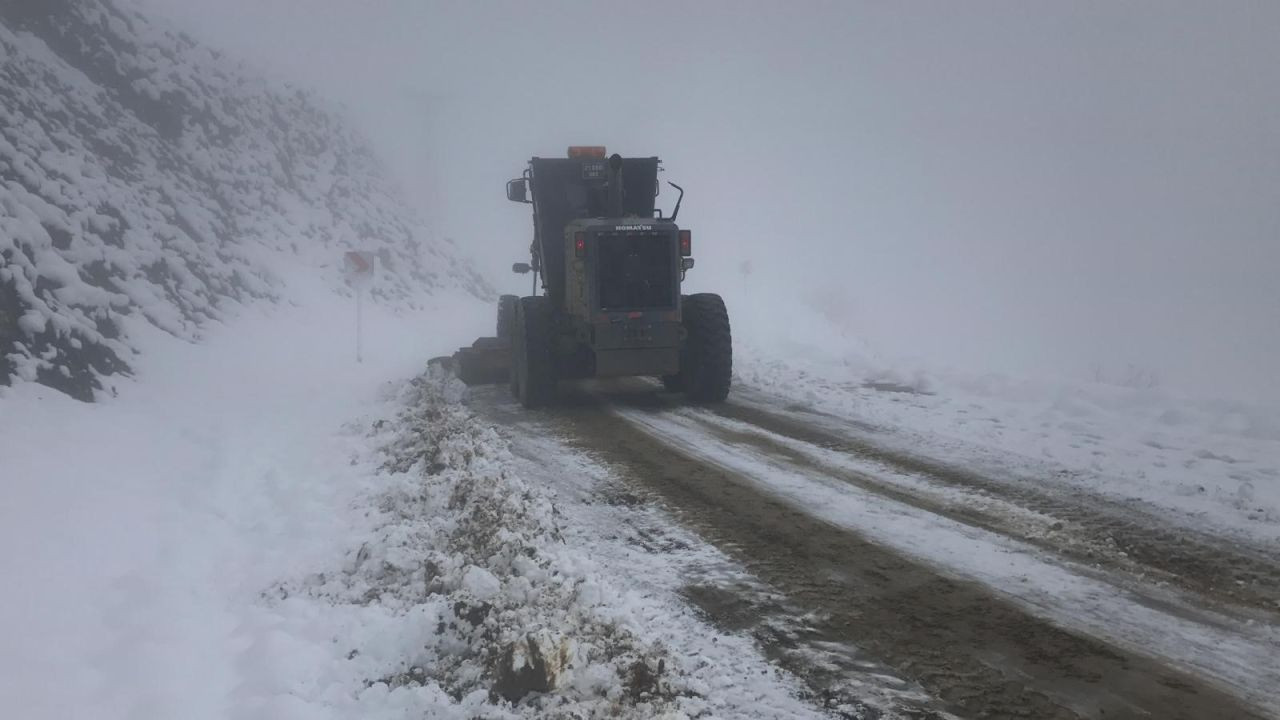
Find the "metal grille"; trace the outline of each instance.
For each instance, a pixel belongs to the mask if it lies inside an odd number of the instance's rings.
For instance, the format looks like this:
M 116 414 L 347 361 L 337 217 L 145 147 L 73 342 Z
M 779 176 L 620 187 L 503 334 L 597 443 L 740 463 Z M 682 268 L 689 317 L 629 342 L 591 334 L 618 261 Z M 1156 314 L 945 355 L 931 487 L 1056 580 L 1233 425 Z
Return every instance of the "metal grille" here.
M 675 303 L 675 264 L 674 240 L 671 236 L 658 233 L 606 233 L 598 236 L 596 265 L 601 309 L 608 311 L 671 308 Z

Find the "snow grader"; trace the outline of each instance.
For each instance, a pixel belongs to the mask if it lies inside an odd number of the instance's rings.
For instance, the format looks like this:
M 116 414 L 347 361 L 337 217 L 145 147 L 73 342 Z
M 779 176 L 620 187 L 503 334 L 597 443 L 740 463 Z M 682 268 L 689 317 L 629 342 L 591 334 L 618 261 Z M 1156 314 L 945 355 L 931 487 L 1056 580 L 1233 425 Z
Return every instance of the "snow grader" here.
M 602 377 L 649 376 L 660 378 L 667 391 L 684 392 L 689 400 L 706 404 L 725 400 L 731 386 L 732 354 L 729 318 L 721 296 L 708 293 L 682 295 L 681 286 L 693 264 L 691 231 L 676 224 L 684 192 L 677 184 L 668 183 L 680 193 L 669 218 L 657 207 L 659 159 L 606 156 L 605 147 L 570 147 L 567 158 L 532 158 L 522 176 L 506 183 L 508 200 L 532 205 L 534 232 L 529 261 L 513 264 L 514 273 L 532 274 L 534 294 L 524 297 L 505 295 L 499 299 L 495 337 L 483 337 L 451 358 L 455 373 L 467 384 L 508 382 L 515 397 L 528 409 L 554 403 L 559 381 Z

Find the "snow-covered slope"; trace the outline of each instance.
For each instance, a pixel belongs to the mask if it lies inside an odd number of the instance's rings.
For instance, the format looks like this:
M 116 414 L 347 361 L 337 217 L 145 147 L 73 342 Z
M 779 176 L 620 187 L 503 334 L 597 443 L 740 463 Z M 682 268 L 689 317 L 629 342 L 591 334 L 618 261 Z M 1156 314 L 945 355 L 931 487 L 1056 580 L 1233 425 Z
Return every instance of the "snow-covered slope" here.
M 381 268 L 376 295 L 384 301 L 415 307 L 425 294 L 449 288 L 487 297 L 490 289 L 447 244 L 433 241 L 396 193 L 363 140 L 305 92 L 271 86 L 213 51 L 110 0 L 15 0 L 0 4 L 0 310 L 0 384 L 33 379 L 87 401 L 103 388 L 102 377 L 127 371 L 137 346 L 130 329 L 143 321 L 179 338 L 198 340 L 203 322 L 223 316 L 237 301 L 290 298 L 279 269 L 298 265 L 315 268 L 337 289 L 340 251 L 351 247 L 376 251 Z

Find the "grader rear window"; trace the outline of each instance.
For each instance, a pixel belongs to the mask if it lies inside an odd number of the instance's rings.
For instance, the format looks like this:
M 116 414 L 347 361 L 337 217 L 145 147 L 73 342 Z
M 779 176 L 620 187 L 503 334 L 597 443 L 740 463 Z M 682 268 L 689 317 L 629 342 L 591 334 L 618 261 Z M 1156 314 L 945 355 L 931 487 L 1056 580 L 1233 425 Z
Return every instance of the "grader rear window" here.
M 674 239 L 668 235 L 657 233 L 606 233 L 598 236 L 596 264 L 601 310 L 612 311 L 675 307 L 675 264 Z

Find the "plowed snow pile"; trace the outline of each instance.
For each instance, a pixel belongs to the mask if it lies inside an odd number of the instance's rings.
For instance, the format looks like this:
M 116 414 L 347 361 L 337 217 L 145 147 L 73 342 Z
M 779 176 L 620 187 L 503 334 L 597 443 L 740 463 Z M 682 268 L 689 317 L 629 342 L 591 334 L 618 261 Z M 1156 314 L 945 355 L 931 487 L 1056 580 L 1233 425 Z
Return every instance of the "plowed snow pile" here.
M 511 458 L 504 440 L 458 404 L 465 387 L 450 377 L 431 373 L 403 386 L 400 401 L 405 407 L 394 420 L 373 422 L 377 437 L 385 438 L 383 470 L 390 474 L 385 490 L 371 500 L 370 514 L 377 518 L 373 538 L 350 551 L 343 567 L 282 584 L 269 594 L 279 603 L 300 594 L 352 606 L 376 606 L 389 622 L 399 624 L 404 651 L 390 656 L 368 648 L 368 638 L 349 638 L 351 666 L 369 682 L 357 699 L 366 712 L 409 706 L 424 710 L 456 704 L 473 710 L 503 700 L 526 701 L 509 714 L 533 717 L 629 716 L 651 718 L 674 706 L 672 696 L 687 689 L 664 673 L 671 663 L 663 648 L 645 641 L 639 623 L 627 613 L 619 591 L 597 580 L 591 562 L 564 544 L 555 507 L 545 492 L 509 472 Z

